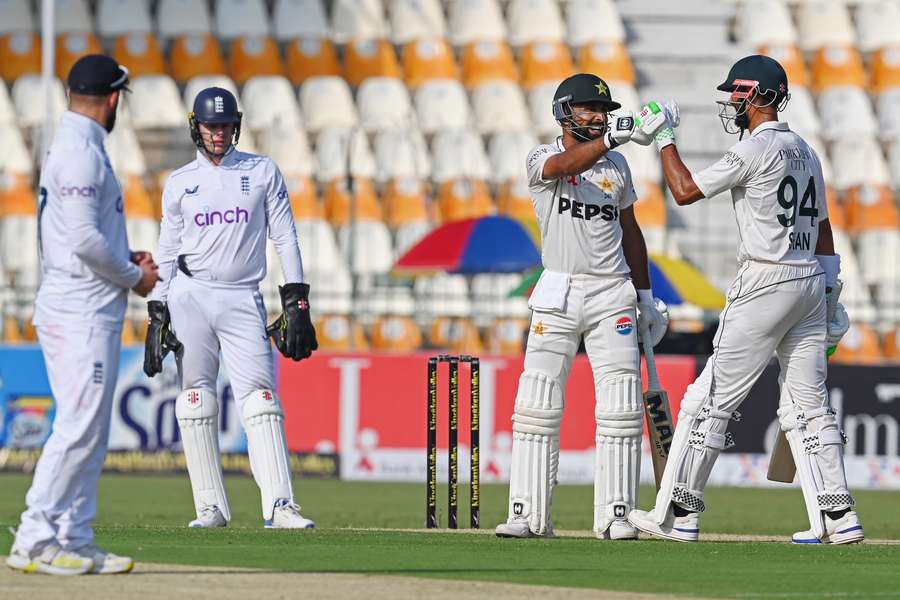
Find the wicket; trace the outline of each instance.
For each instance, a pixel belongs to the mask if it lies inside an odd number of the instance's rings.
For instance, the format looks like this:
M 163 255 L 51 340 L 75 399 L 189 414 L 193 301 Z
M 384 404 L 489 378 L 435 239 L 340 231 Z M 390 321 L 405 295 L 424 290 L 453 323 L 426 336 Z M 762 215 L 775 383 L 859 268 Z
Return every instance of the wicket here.
M 470 527 L 476 529 L 480 527 L 480 460 L 479 451 L 480 387 L 480 361 L 478 357 L 469 356 L 442 355 L 428 358 L 427 375 L 427 437 L 426 528 L 438 528 L 436 509 L 437 499 L 437 421 L 438 399 L 438 364 L 444 362 L 448 364 L 448 528 L 458 529 L 458 428 L 459 406 L 459 362 L 469 363 L 470 387 L 470 435 L 471 443 L 470 466 Z

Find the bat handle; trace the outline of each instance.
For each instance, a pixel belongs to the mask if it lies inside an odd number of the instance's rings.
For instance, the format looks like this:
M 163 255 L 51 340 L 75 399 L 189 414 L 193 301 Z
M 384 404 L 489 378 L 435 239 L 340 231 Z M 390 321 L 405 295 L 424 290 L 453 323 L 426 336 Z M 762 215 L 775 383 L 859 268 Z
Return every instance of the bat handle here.
M 648 328 L 642 328 L 640 337 L 646 361 L 648 377 L 648 390 L 661 390 L 656 367 L 653 346 L 650 340 Z

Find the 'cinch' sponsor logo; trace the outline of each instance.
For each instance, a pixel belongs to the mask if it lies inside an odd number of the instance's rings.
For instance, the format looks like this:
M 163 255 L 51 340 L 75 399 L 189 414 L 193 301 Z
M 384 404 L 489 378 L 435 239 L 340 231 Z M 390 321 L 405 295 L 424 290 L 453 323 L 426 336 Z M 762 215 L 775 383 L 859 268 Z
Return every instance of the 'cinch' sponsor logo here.
M 194 218 L 195 224 L 200 227 L 222 224 L 249 223 L 249 211 L 239 207 L 222 211 L 209 211 L 207 207 L 203 213 L 196 214 Z
M 62 186 L 60 189 L 61 196 L 96 197 L 97 193 L 95 187 L 91 186 L 85 186 L 81 187 L 77 186 Z

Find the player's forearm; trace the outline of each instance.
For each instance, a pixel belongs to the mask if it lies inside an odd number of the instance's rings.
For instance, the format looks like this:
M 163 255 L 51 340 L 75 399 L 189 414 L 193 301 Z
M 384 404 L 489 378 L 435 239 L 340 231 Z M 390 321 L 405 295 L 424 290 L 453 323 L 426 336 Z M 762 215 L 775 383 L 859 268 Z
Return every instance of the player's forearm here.
M 623 252 L 627 263 L 631 272 L 632 281 L 636 289 L 650 289 L 651 286 L 649 276 L 649 264 L 645 240 L 639 227 L 635 227 L 634 229 L 629 231 L 626 236 L 623 230 Z
M 123 258 L 117 256 L 97 229 L 77 228 L 70 231 L 69 240 L 74 254 L 94 272 L 125 289 L 129 289 L 136 285 L 142 276 L 140 268 Z
M 681 206 L 691 204 L 703 198 L 703 194 L 695 183 L 689 170 L 680 158 L 675 144 L 671 144 L 662 149 L 660 155 L 665 181 L 671 192 L 676 203 Z
M 593 140 L 580 143 L 567 149 L 563 152 L 550 157 L 544 164 L 543 175 L 544 180 L 557 179 L 582 173 L 590 168 L 604 155 L 610 150 L 602 138 Z
M 819 222 L 818 237 L 815 252 L 816 255 L 834 255 L 834 246 L 833 233 L 828 219 Z

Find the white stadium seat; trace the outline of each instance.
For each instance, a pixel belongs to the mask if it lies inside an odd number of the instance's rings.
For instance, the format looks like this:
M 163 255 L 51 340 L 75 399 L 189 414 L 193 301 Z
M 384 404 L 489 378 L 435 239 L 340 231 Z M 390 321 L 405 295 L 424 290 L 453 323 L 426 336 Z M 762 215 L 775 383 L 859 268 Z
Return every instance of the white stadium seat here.
M 660 183 L 662 179 L 661 169 L 657 152 L 654 145 L 642 146 L 635 143 L 629 143 L 615 149 L 624 156 L 628 164 L 631 171 L 633 180 L 648 180 L 656 183 Z
M 432 277 L 420 277 L 416 279 L 414 287 L 417 303 L 417 313 L 421 315 L 436 316 L 452 316 L 467 317 L 471 315 L 472 307 L 469 298 L 467 281 L 464 275 L 444 274 L 439 274 Z
M 327 182 L 337 178 L 346 177 L 348 168 L 354 177 L 371 179 L 375 176 L 376 170 L 375 160 L 364 132 L 360 129 L 334 128 L 327 128 L 319 132 L 316 143 L 316 155 L 318 166 L 315 177 L 321 182 Z
M 240 37 L 249 36 L 269 36 L 269 30 L 268 16 L 263 0 L 218 0 L 214 3 L 215 9 L 215 20 L 218 37 L 223 40 L 229 40 Z
M 567 7 L 568 41 L 573 47 L 579 47 L 591 42 L 624 42 L 626 38 L 625 29 L 615 4 L 612 0 L 570 0 L 565 3 Z M 597 26 L 600 22 L 603 26 Z
M 147 171 L 146 161 L 134 130 L 130 123 L 118 123 L 105 140 L 105 146 L 114 171 L 119 175 L 131 175 L 144 176 Z
M 855 44 L 855 34 L 846 5 L 842 2 L 831 0 L 810 0 L 799 4 L 797 15 L 797 22 L 800 41 L 800 48 L 805 51 L 812 51 L 824 46 L 851 46 Z
M 278 126 L 260 133 L 258 142 L 261 153 L 271 157 L 279 167 L 286 178 L 295 177 L 308 177 L 312 175 L 315 169 L 316 162 L 311 150 L 307 135 L 302 126 L 296 124 L 292 126 Z
M 895 0 L 874 0 L 865 2 L 860 2 L 856 10 L 855 17 L 859 39 L 858 45 L 859 49 L 865 52 L 874 51 L 882 48 L 900 45 L 900 30 L 895 26 L 900 20 L 900 4 Z
M 45 103 L 41 79 L 41 75 L 23 75 L 16 80 L 12 87 L 11 93 L 17 116 L 17 121 L 20 127 L 35 127 L 41 125 L 44 119 Z M 52 112 L 56 123 L 61 118 L 67 107 L 66 95 L 62 82 L 54 78 L 52 86 L 51 97 Z
M 24 31 L 30 32 L 34 30 L 34 19 L 31 10 L 31 3 L 27 0 L 5 0 L 0 3 L 0 35 L 13 32 Z
M 32 297 L 39 283 L 41 270 L 37 251 L 31 251 L 36 247 L 37 233 L 37 219 L 35 215 L 8 215 L 0 219 L 0 263 L 2 263 L 2 270 L 18 289 L 25 291 Z M 22 251 L 29 248 L 30 251 Z
M 437 133 L 432 140 L 432 178 L 438 183 L 463 177 L 486 180 L 490 174 L 490 165 L 481 138 L 476 132 L 469 130 L 444 130 Z
M 393 0 L 389 6 L 390 18 L 392 33 L 392 41 L 396 44 L 402 44 L 419 39 L 434 38 L 442 38 L 446 36 L 446 24 L 443 11 L 439 0 Z
M 0 79 L 0 124 L 15 123 L 16 119 L 16 115 L 15 108 L 11 99 L 5 82 Z
M 88 34 L 93 32 L 92 21 L 86 0 L 55 0 L 54 5 L 54 24 L 56 35 L 67 33 L 81 33 Z M 37 23 L 40 24 L 42 3 L 37 1 Z
M 341 227 L 338 233 L 338 240 L 341 251 L 348 263 L 351 274 L 360 275 L 373 275 L 386 274 L 391 270 L 393 263 L 393 256 L 390 233 L 386 225 L 380 221 L 357 221 L 353 223 L 349 223 Z
M 828 185 L 833 185 L 833 171 L 831 167 L 831 162 L 825 145 L 819 136 L 808 134 L 800 134 L 817 155 L 819 159 L 822 168 L 824 181 Z
M 490 320 L 497 318 L 518 317 L 526 317 L 530 316 L 527 300 L 524 296 L 510 298 L 508 294 L 520 284 L 522 277 L 517 274 L 478 274 L 473 277 L 471 286 L 473 305 L 473 311 L 477 317 Z
M 427 147 L 423 137 L 417 130 L 407 127 L 401 128 L 383 129 L 375 135 L 374 148 L 376 167 L 375 181 L 386 182 L 395 178 L 413 178 L 426 180 L 430 178 L 431 168 Z
M 148 0 L 100 0 L 97 6 L 96 24 L 97 34 L 104 37 L 114 37 L 129 34 L 139 33 L 148 34 L 153 30 Z
M 865 230 L 857 235 L 858 256 L 864 282 L 870 286 L 875 286 L 883 282 L 898 280 L 900 269 L 900 232 L 896 229 L 885 228 L 881 229 Z
M 856 254 L 845 231 L 833 229 L 834 251 L 841 256 L 841 278 L 843 285 L 841 300 L 845 307 L 851 320 L 855 322 L 872 322 L 875 317 L 875 310 L 870 293 L 863 281 Z
M 827 141 L 836 141 L 866 135 L 874 137 L 877 133 L 877 124 L 869 98 L 864 89 L 845 86 L 831 87 L 818 96 L 819 113 L 821 121 L 829 125 L 821 131 L 823 138 Z
M 499 5 L 496 0 L 461 0 L 451 4 L 449 10 L 449 25 L 451 42 L 458 46 L 471 42 L 483 40 L 502 41 L 506 39 L 506 28 Z
M 276 0 L 273 11 L 273 24 L 275 38 L 280 41 L 286 41 L 301 38 L 320 39 L 330 37 L 330 31 L 326 11 L 322 0 Z
M 0 176 L 7 173 L 14 173 L 31 175 L 33 168 L 33 161 L 24 139 L 18 127 L 12 123 L 0 123 L 0 138 L 3 142 L 0 146 Z
M 491 166 L 490 180 L 494 183 L 501 183 L 513 178 L 523 177 L 525 172 L 525 161 L 528 154 L 539 142 L 530 130 L 500 132 L 494 135 L 489 142 L 488 150 Z
M 895 189 L 900 189 L 900 139 L 891 143 L 888 148 L 888 154 L 889 170 L 891 177 L 891 187 Z
M 345 43 L 351 40 L 363 40 L 380 39 L 388 37 L 388 30 L 384 15 L 384 10 L 380 0 L 335 0 L 332 11 L 332 19 L 334 40 L 339 43 Z
M 749 0 L 739 5 L 736 17 L 736 29 L 738 39 L 746 46 L 756 48 L 766 45 L 794 45 L 797 41 L 797 33 L 794 27 L 788 7 L 782 0 Z
M 832 145 L 831 154 L 833 169 L 833 186 L 839 190 L 845 190 L 858 185 L 890 185 L 890 176 L 887 165 L 879 145 L 875 139 L 870 137 L 847 137 Z
M 618 111 L 631 111 L 635 113 L 639 112 L 643 104 L 640 100 L 636 89 L 630 82 L 614 81 L 607 81 L 610 93 L 615 101 L 621 104 L 622 108 Z M 663 99 L 665 99 L 673 96 L 663 96 Z
M 237 87 L 230 77 L 223 75 L 201 75 L 191 78 L 188 82 L 185 88 L 184 95 L 184 105 L 190 109 L 193 105 L 194 100 L 200 91 L 209 87 L 219 87 L 230 91 L 235 97 L 238 103 L 239 110 L 244 111 L 242 99 L 238 92 Z
M 893 88 L 880 93 L 876 100 L 876 109 L 879 125 L 878 129 L 882 140 L 890 142 L 900 139 L 900 88 Z
M 178 89 L 173 79 L 166 75 L 152 75 L 137 78 L 130 83 L 132 93 L 127 96 L 131 117 L 132 124 L 136 130 L 166 128 L 183 128 L 186 124 L 187 111 L 179 96 Z
M 529 111 L 534 129 L 540 136 L 552 136 L 560 133 L 560 126 L 552 112 L 552 102 L 558 84 L 554 82 L 547 82 L 536 86 L 529 91 L 528 98 Z
M 505 81 L 489 81 L 478 86 L 472 93 L 472 102 L 475 114 L 476 127 L 481 133 L 488 134 L 504 130 L 517 130 L 527 128 L 529 124 L 528 114 L 521 88 L 516 83 Z
M 408 127 L 415 125 L 415 117 L 407 89 L 402 80 L 388 77 L 370 77 L 362 82 L 357 93 L 357 99 L 360 122 L 364 130 L 372 132 L 387 128 Z
M 308 132 L 316 132 L 326 127 L 352 127 L 358 125 L 358 118 L 356 109 L 349 86 L 342 77 L 332 76 L 308 78 L 301 87 L 299 95 L 301 110 Z
M 244 126 L 257 131 L 272 127 L 276 128 L 301 126 L 302 122 L 298 102 L 290 82 L 284 76 L 257 76 L 251 78 L 245 83 L 241 96 L 246 110 L 243 117 Z
M 453 129 L 464 128 L 470 125 L 471 117 L 467 94 L 459 81 L 448 79 L 437 79 L 423 82 L 416 91 L 414 99 L 419 126 L 424 133 L 430 134 L 442 129 Z
M 821 126 L 818 115 L 812 96 L 806 88 L 792 87 L 790 91 L 791 96 L 784 110 L 780 115 L 780 119 L 788 122 L 791 129 L 802 136 L 809 135 L 819 135 L 821 131 Z
M 166 39 L 188 34 L 207 34 L 211 32 L 211 20 L 206 0 L 160 0 L 157 9 L 157 24 L 160 37 Z
M 152 249 L 156 248 L 159 240 L 159 221 L 154 218 L 126 218 L 126 229 L 128 237 L 129 246 L 132 248 L 141 248 Z
M 565 34 L 565 29 L 557 0 L 511 0 L 507 9 L 508 41 L 514 46 L 522 46 L 531 42 L 564 40 Z

